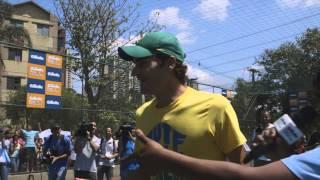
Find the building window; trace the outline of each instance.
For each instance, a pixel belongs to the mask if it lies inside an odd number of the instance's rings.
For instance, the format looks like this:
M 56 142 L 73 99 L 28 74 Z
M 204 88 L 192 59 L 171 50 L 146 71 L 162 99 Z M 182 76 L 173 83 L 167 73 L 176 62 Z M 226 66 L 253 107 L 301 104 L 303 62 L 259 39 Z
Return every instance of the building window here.
M 14 20 L 10 20 L 10 25 L 15 27 L 22 28 L 24 27 L 23 22 L 24 21 Z
M 8 60 L 21 61 L 22 61 L 22 49 L 10 48 L 9 47 Z
M 16 90 L 20 88 L 21 86 L 21 78 L 19 77 L 7 77 L 7 89 L 10 90 Z
M 37 25 L 37 31 L 38 35 L 46 37 L 49 37 L 49 26 L 48 25 L 38 24 Z

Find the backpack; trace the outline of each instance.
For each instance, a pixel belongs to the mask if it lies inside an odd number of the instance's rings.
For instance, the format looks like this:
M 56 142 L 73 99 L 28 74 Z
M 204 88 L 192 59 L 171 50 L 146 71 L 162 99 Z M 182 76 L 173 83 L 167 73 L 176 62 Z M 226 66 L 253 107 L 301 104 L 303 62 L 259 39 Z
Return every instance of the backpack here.
M 103 153 L 102 152 L 102 145 L 105 140 L 105 138 L 101 138 L 99 149 L 99 154 Z M 116 153 L 117 151 L 116 147 L 115 146 L 115 140 L 113 139 L 112 138 L 113 142 L 112 140 L 113 144 L 113 153 Z

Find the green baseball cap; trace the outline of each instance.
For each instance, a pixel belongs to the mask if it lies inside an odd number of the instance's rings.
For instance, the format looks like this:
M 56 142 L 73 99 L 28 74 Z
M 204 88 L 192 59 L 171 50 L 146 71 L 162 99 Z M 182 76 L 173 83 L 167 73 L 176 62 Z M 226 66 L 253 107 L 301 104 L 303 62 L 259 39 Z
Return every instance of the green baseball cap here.
M 185 55 L 177 38 L 173 35 L 169 33 L 163 32 L 152 32 L 148 33 L 134 45 L 132 46 L 123 46 L 118 48 L 118 53 L 120 57 L 121 58 L 125 60 L 132 61 L 133 59 L 140 58 L 145 58 L 154 55 L 163 54 L 171 56 L 173 56 L 178 60 L 182 62 L 184 61 Z

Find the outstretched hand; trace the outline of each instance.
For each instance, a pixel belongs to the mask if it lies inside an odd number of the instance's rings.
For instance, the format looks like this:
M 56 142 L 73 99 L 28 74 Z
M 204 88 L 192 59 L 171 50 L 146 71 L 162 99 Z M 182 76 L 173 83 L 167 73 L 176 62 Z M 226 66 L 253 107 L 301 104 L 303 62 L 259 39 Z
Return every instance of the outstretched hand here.
M 267 155 L 271 160 L 278 160 L 288 156 L 288 155 L 292 154 L 295 148 L 294 146 L 290 147 L 279 135 L 274 127 L 271 127 L 264 130 L 263 130 L 262 134 L 256 136 L 256 137 L 252 146 L 255 147 L 259 145 L 263 145 L 272 144 L 272 150 L 269 151 Z
M 164 169 L 165 165 L 164 159 L 165 160 L 164 156 L 167 150 L 158 143 L 149 138 L 139 129 L 138 130 L 137 128 L 136 133 L 137 140 L 141 142 L 143 146 L 141 150 L 140 151 L 136 153 L 136 157 L 140 165 L 143 172 L 148 174 L 153 175 L 159 172 Z

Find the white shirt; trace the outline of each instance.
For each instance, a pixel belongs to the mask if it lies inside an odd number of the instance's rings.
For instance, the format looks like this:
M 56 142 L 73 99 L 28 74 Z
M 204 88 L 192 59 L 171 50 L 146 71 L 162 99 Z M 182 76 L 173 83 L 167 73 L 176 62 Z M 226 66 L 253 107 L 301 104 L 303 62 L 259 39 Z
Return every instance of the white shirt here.
M 104 140 L 101 145 L 101 152 L 99 160 L 99 165 L 110 166 L 114 167 L 114 158 L 109 160 L 105 159 L 102 159 L 101 156 L 109 157 L 113 155 L 117 150 L 118 145 L 116 141 L 111 138 L 108 140 Z

